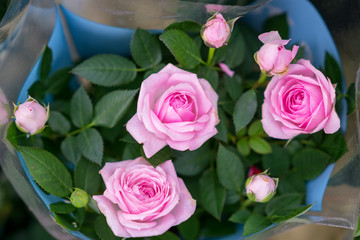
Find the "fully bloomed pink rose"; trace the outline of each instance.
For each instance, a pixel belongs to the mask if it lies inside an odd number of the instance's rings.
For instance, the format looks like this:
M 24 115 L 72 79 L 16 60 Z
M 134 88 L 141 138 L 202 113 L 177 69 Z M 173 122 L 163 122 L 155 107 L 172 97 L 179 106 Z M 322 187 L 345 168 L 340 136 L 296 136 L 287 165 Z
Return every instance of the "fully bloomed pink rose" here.
M 41 132 L 45 128 L 45 124 L 49 117 L 49 107 L 45 107 L 40 104 L 33 98 L 29 97 L 26 101 L 18 106 L 15 106 L 14 113 L 16 126 L 22 131 L 28 133 L 32 135 Z
M 191 196 L 182 180 L 178 178 L 171 160 L 165 162 L 155 168 L 148 163 L 144 158 L 140 157 L 134 160 L 106 163 L 100 172 L 105 183 L 106 189 L 103 195 L 97 195 L 93 196 L 101 212 L 105 215 L 108 225 L 116 236 L 121 237 L 140 237 L 160 235 L 167 231 L 171 227 L 177 225 L 186 220 L 194 213 L 196 206 L 196 202 Z
M 289 40 L 282 40 L 278 32 L 276 31 L 272 31 L 259 35 L 259 40 L 265 44 L 260 48 L 260 50 L 255 54 L 254 58 L 259 65 L 261 70 L 269 76 L 277 75 L 281 75 L 287 72 L 290 63 L 294 59 L 299 48 L 298 46 L 293 46 L 292 51 L 285 49 L 284 45 L 288 44 Z
M 223 46 L 226 45 L 231 35 L 232 28 L 230 26 L 223 17 L 220 13 L 215 13 L 207 22 L 202 28 L 201 31 L 201 35 L 203 39 L 205 44 L 209 47 L 214 48 L 218 48 Z
M 172 148 L 180 151 L 197 149 L 206 141 L 217 133 L 215 126 L 219 121 L 217 111 L 217 104 L 218 96 L 212 88 L 208 81 L 204 79 L 198 79 L 197 75 L 180 69 L 168 63 L 160 72 L 153 74 L 143 81 L 140 91 L 137 107 L 137 112 L 129 121 L 126 126 L 127 130 L 134 138 L 137 142 L 142 143 L 145 155 L 149 158 L 165 146 L 168 145 Z
M 335 102 L 336 100 L 335 89 L 330 80 L 324 76 L 321 72 L 311 65 L 310 61 L 301 59 L 295 64 L 290 64 L 288 73 L 282 76 L 274 76 L 271 80 L 264 93 L 265 97 L 262 107 L 262 122 L 265 132 L 271 137 L 281 139 L 289 139 L 301 134 L 305 134 L 314 133 L 323 129 L 325 133 L 331 134 L 337 131 L 340 126 L 340 121 L 335 109 Z

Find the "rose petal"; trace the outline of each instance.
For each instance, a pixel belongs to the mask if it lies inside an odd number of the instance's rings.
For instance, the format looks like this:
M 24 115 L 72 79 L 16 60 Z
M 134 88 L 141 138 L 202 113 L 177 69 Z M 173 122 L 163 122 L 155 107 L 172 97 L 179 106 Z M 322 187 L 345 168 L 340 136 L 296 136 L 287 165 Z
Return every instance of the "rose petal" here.
M 327 122 L 324 128 L 324 132 L 328 134 L 330 134 L 334 133 L 339 130 L 340 126 L 340 120 L 334 108 L 333 109 Z

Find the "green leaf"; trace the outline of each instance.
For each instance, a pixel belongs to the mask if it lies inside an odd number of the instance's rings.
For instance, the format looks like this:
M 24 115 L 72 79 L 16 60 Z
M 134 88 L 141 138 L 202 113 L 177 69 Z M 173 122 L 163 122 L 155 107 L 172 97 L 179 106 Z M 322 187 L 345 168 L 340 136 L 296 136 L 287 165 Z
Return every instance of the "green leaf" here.
M 53 212 L 63 214 L 68 214 L 75 211 L 76 209 L 73 205 L 68 203 L 62 202 L 58 202 L 50 204 L 50 210 Z
M 215 91 L 218 87 L 219 83 L 219 78 L 218 71 L 207 66 L 200 65 L 199 68 L 198 76 L 199 78 L 203 78 L 207 80 L 213 88 Z
M 240 192 L 243 185 L 244 177 L 245 179 L 245 174 L 243 164 L 241 160 L 238 156 L 221 145 L 220 144 L 217 156 L 217 174 L 222 185 L 228 189 L 236 190 L 236 191 Z
M 342 85 L 342 74 L 341 69 L 334 57 L 328 52 L 326 52 L 325 57 L 325 75 L 330 79 L 333 84 L 337 84 L 337 89 L 338 87 L 341 91 Z
M 255 114 L 257 109 L 257 104 L 256 93 L 254 90 L 250 90 L 241 95 L 241 96 L 236 103 L 235 106 L 233 117 L 234 124 L 236 129 L 236 132 L 238 132 L 243 128 L 251 121 Z
M 258 213 L 253 213 L 246 221 L 244 225 L 244 229 L 243 236 L 245 236 L 253 234 L 262 230 L 268 227 L 272 224 L 271 221 L 264 216 Z
M 157 38 L 152 34 L 142 29 L 137 28 L 134 33 L 132 38 L 130 47 L 132 56 L 135 62 L 140 66 L 144 68 L 150 68 L 154 67 L 161 62 L 162 57 L 159 43 Z
M 43 99 L 45 98 L 46 90 L 45 83 L 44 85 L 43 81 L 36 81 L 36 82 L 32 84 L 28 90 L 28 95 L 32 96 L 35 99 Z
M 181 30 L 185 32 L 199 33 L 201 28 L 200 24 L 196 22 L 189 20 L 187 21 L 179 22 L 175 22 L 169 25 L 165 30 L 166 31 L 174 29 Z
M 229 219 L 229 221 L 236 223 L 239 223 L 244 224 L 251 214 L 251 212 L 247 209 L 241 209 L 237 210 L 237 211 L 233 213 Z
M 230 68 L 235 68 L 239 66 L 245 59 L 246 47 L 245 40 L 241 31 L 233 31 L 231 38 L 226 49 L 226 53 L 225 62 L 229 67 Z
M 171 148 L 168 146 L 166 146 L 163 148 L 155 154 L 150 158 L 148 158 L 146 157 L 144 151 L 143 153 L 143 148 L 141 148 L 141 153 L 144 158 L 153 166 L 155 167 L 170 159 L 171 155 Z
M 325 134 L 324 139 L 320 146 L 320 149 L 327 153 L 331 156 L 331 162 L 335 162 L 336 161 L 346 153 L 348 152 L 347 142 L 346 141 L 343 134 L 339 131 L 338 132 L 331 134 Z
M 120 240 L 121 238 L 115 236 L 108 224 L 107 225 L 106 219 L 103 215 L 99 215 L 96 219 L 94 225 L 96 233 L 101 240 Z
M 354 237 L 359 237 L 360 235 L 360 214 L 358 217 L 358 221 L 356 231 L 355 229 Z M 357 240 L 356 238 L 355 240 Z
M 267 20 L 264 25 L 264 32 L 277 31 L 278 31 L 282 39 L 289 39 L 289 26 L 286 13 L 281 13 L 283 14 L 276 15 L 269 18 Z
M 300 150 L 299 152 L 295 153 L 293 160 L 294 167 L 298 170 L 305 180 L 309 180 L 316 177 L 317 176 L 325 169 L 331 158 L 329 155 L 317 149 L 305 148 L 307 149 Z
M 174 163 L 175 168 L 177 172 L 178 173 L 184 176 L 194 176 L 202 172 L 209 164 L 209 162 L 212 156 L 211 154 L 211 150 L 209 144 L 206 143 L 198 149 L 194 151 L 187 151 L 181 152 L 179 151 L 175 153 L 176 160 Z
M 168 231 L 163 234 L 158 236 L 154 236 L 149 239 L 151 240 L 180 240 L 180 238 L 176 235 L 173 233 L 169 231 Z
M 61 142 L 61 151 L 67 160 L 75 164 L 77 163 L 81 156 L 81 154 L 78 149 L 76 141 L 76 138 L 72 136 L 70 136 L 66 138 Z
M 226 190 L 220 183 L 218 179 L 214 170 L 208 170 L 204 172 L 199 181 L 200 195 L 201 203 L 204 209 L 210 213 L 213 216 L 220 221 L 222 210 L 224 206 L 226 195 Z
M 103 140 L 100 134 L 96 129 L 92 128 L 89 128 L 83 131 L 76 137 L 77 147 L 83 156 L 84 156 L 93 162 L 98 163 L 96 164 L 101 165 L 102 161 L 104 147 L 103 144 Z
M 192 215 L 189 219 L 179 225 L 178 225 L 177 229 L 178 229 L 182 237 L 186 240 L 197 240 L 200 232 L 200 224 L 199 219 L 195 216 L 197 215 Z
M 154 68 L 150 69 L 144 73 L 143 79 L 147 79 L 151 74 L 157 73 L 165 67 L 166 65 L 162 63 L 161 63 Z
M 65 197 L 69 195 L 72 191 L 72 182 L 71 175 L 63 164 L 60 160 L 50 153 L 44 150 L 35 148 L 27 147 L 20 147 L 19 150 L 25 160 L 31 174 L 36 182 L 47 192 L 56 196 L 61 197 Z
M 226 116 L 226 115 L 222 109 L 223 108 L 218 108 L 218 114 L 220 122 L 219 123 L 216 127 L 218 131 L 218 132 L 214 137 L 214 138 L 226 143 L 228 142 L 228 130 L 227 128 L 228 120 Z
M 244 156 L 248 156 L 249 155 L 251 150 L 249 144 L 248 139 L 246 138 L 241 138 L 237 143 L 236 148 L 237 146 L 237 150 Z
M 85 191 L 90 195 L 92 195 L 96 193 L 100 185 L 101 181 L 101 177 L 99 173 L 101 167 L 98 165 L 83 158 L 82 158 L 77 164 L 75 168 L 74 179 L 74 183 L 75 187 L 82 189 Z
M 347 105 L 347 113 L 348 115 L 355 111 L 356 107 L 356 103 L 355 94 L 356 94 L 355 87 L 355 83 L 351 83 L 349 87 L 348 88 L 346 95 Z
M 81 76 L 93 83 L 102 86 L 117 86 L 126 84 L 131 82 L 136 78 L 137 72 L 135 64 L 126 58 L 120 56 L 108 54 L 101 55 L 97 55 L 86 60 L 77 66 L 72 70 L 72 73 Z
M 225 86 L 227 91 L 232 99 L 235 101 L 240 97 L 243 92 L 242 80 L 241 79 L 238 75 L 235 75 L 232 77 L 225 76 L 223 80 L 224 80 Z
M 262 165 L 263 169 L 269 169 L 269 172 L 274 176 L 278 176 L 287 172 L 290 166 L 291 160 L 291 156 L 287 150 L 285 148 L 274 145 L 272 145 L 272 153 L 268 154 L 262 156 Z
M 269 143 L 262 138 L 258 136 L 252 136 L 251 138 L 250 136 L 249 144 L 250 148 L 254 150 L 256 153 L 263 154 L 268 154 L 272 152 L 272 149 Z
M 174 56 L 177 61 L 182 65 L 187 68 L 192 69 L 196 67 L 202 61 L 199 50 L 195 43 L 186 33 L 176 29 L 172 29 L 164 32 L 160 35 L 160 39 L 167 47 Z
M 279 223 L 301 215 L 307 212 L 307 211 L 316 203 L 312 204 L 301 207 L 290 209 L 282 209 L 281 211 L 279 210 L 276 214 L 276 215 L 271 216 L 271 221 L 275 223 Z
M 40 64 L 39 77 L 40 81 L 45 80 L 49 73 L 50 73 L 52 60 L 52 50 L 47 46 L 46 46 L 42 55 L 41 61 Z
M 80 128 L 85 126 L 89 124 L 92 118 L 93 112 L 93 107 L 90 99 L 88 95 L 85 91 L 84 88 L 80 87 L 75 93 L 72 98 L 71 101 L 71 107 L 70 112 L 72 121 L 75 126 Z
M 51 94 L 59 94 L 68 84 L 70 80 L 73 76 L 70 72 L 71 69 L 69 68 L 63 68 L 59 70 L 58 70 L 51 75 L 50 77 L 45 80 L 45 84 L 47 88 L 47 92 Z
M 80 224 L 71 216 L 67 214 L 62 214 L 54 213 L 54 215 L 56 223 L 57 223 L 65 228 L 70 230 L 73 231 L 78 231 L 80 228 Z
M 300 173 L 295 171 L 296 172 L 289 173 L 288 175 L 282 176 L 280 180 L 279 181 L 278 190 L 281 194 L 298 192 L 306 194 L 305 193 L 306 189 L 305 185 L 305 181 L 301 175 Z
M 55 111 L 51 111 L 51 113 L 48 122 L 50 127 L 53 131 L 58 133 L 61 134 L 65 134 L 69 132 L 71 128 L 71 125 L 67 118 L 63 116 L 60 112 Z
M 268 216 L 272 216 L 277 214 L 277 212 L 281 211 L 284 209 L 289 209 L 293 208 L 297 206 L 301 203 L 304 196 L 300 193 L 287 193 L 289 194 L 284 194 L 280 196 L 277 196 L 270 201 L 266 205 L 265 211 Z
M 125 115 L 133 100 L 138 90 L 117 90 L 107 94 L 99 100 L 95 107 L 95 114 L 94 118 L 92 122 L 94 126 L 101 126 L 110 128 L 114 127 L 119 120 Z
M 256 120 L 258 121 L 255 121 L 249 126 L 248 133 L 249 136 L 257 136 L 263 134 L 264 132 L 261 121 L 260 120 Z

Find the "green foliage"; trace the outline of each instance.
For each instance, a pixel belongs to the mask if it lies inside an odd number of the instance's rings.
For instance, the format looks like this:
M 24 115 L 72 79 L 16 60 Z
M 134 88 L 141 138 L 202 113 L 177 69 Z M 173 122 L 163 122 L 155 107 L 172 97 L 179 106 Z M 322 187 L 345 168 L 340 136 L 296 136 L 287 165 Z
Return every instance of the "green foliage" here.
M 62 202 L 58 202 L 50 204 L 50 210 L 55 213 L 62 214 L 69 214 L 75 211 L 76 209 L 73 205 L 68 203 Z
M 114 234 L 108 225 L 104 216 L 102 215 L 100 215 L 96 218 L 95 223 L 95 229 L 96 233 L 101 240 L 120 240 L 121 238 L 115 236 Z
M 167 47 L 174 56 L 177 61 L 182 65 L 187 68 L 192 69 L 196 67 L 202 60 L 201 59 L 200 52 L 194 41 L 184 32 L 176 29 L 172 29 L 166 31 L 160 35 L 160 39 Z
M 179 22 L 175 22 L 169 25 L 165 30 L 165 31 L 173 29 L 177 29 L 186 32 L 195 33 L 199 33 L 201 28 L 201 27 L 199 24 L 199 23 L 192 21 L 188 20 L 190 21 Z
M 351 83 L 349 87 L 348 88 L 346 95 L 347 107 L 347 113 L 348 115 L 354 112 L 356 108 L 356 100 L 355 93 L 356 95 L 355 87 L 355 83 Z
M 268 154 L 262 156 L 262 163 L 263 169 L 269 169 L 270 174 L 274 176 L 279 176 L 286 173 L 289 170 L 291 161 L 291 156 L 287 150 L 285 148 L 274 145 L 272 145 L 272 153 Z
M 76 165 L 74 175 L 74 186 L 81 189 L 85 190 L 89 195 L 92 195 L 96 193 L 100 185 L 101 181 L 101 177 L 99 173 L 100 169 L 100 166 L 84 158 L 82 158 Z
M 238 75 L 234 75 L 234 76 L 230 78 L 231 77 L 225 76 L 224 79 L 225 87 L 231 98 L 235 101 L 240 97 L 243 92 L 243 89 L 242 80 Z
M 244 182 L 245 174 L 243 165 L 241 159 L 235 154 L 224 147 L 220 144 L 217 156 L 217 174 L 219 178 L 221 184 L 228 189 L 235 190 L 241 192 Z
M 320 149 L 327 153 L 331 156 L 331 158 L 330 162 L 334 162 L 336 161 L 346 153 L 348 152 L 348 149 L 346 141 L 343 134 L 339 131 L 333 134 L 325 134 L 324 139 L 320 145 Z
M 48 122 L 49 125 L 52 130 L 60 134 L 65 134 L 70 131 L 71 127 L 71 125 L 70 123 L 64 115 L 59 112 L 55 111 L 51 111 L 51 113 Z
M 260 214 L 256 213 L 254 213 L 250 215 L 250 216 L 246 221 L 244 225 L 244 229 L 243 236 L 251 235 L 252 234 L 262 230 L 270 226 L 272 223 L 269 219 Z
M 266 204 L 266 206 L 265 210 L 267 215 L 269 216 L 273 216 L 284 210 L 290 209 L 296 207 L 301 203 L 303 198 L 303 194 L 299 193 L 290 193 L 286 194 L 282 194 L 284 195 L 274 197 L 270 202 Z
M 271 146 L 270 145 L 267 141 L 262 138 L 258 136 L 251 136 L 249 141 L 249 145 L 251 149 L 255 151 L 256 153 L 263 154 L 268 154 L 272 152 Z
M 235 105 L 235 111 L 234 109 L 233 119 L 236 130 L 236 132 L 238 132 L 250 122 L 254 116 L 256 112 L 257 108 L 256 92 L 253 90 L 249 90 L 241 95 L 241 96 L 237 101 Z
M 239 223 L 244 224 L 249 217 L 250 217 L 251 213 L 248 209 L 239 209 L 239 210 L 233 213 L 229 219 L 229 221 L 236 223 Z
M 141 153 L 144 158 L 153 166 L 155 167 L 165 162 L 170 159 L 171 153 L 171 148 L 168 146 L 166 146 L 163 148 L 151 157 L 149 158 L 146 157 L 144 151 L 143 153 L 143 148 L 141 148 Z
M 180 240 L 180 238 L 176 235 L 173 233 L 169 231 L 168 231 L 163 234 L 158 236 L 154 236 L 149 239 L 153 240 Z
M 177 229 L 178 229 L 182 237 L 184 237 L 185 240 L 197 240 L 200 232 L 200 223 L 196 215 L 192 215 L 189 219 L 179 225 L 178 225 Z
M 294 167 L 298 170 L 305 180 L 309 180 L 316 177 L 318 175 L 323 171 L 329 162 L 331 158 L 329 155 L 317 149 L 306 148 L 302 150 L 301 150 L 294 155 L 293 161 Z
M 196 150 L 192 151 L 186 151 L 182 152 L 178 151 L 175 154 L 176 160 L 174 163 L 175 168 L 177 172 L 178 173 L 184 176 L 194 176 L 202 172 L 209 164 L 209 162 L 212 157 L 212 151 L 211 153 L 209 144 L 205 143 L 203 146 Z
M 84 89 L 84 88 L 80 87 L 75 93 L 72 98 L 71 101 L 71 108 L 70 112 L 72 121 L 75 126 L 81 128 L 79 127 L 84 127 L 90 124 L 92 118 L 93 112 L 93 108 L 92 103 L 88 95 Z
M 337 88 L 342 89 L 342 74 L 341 69 L 334 57 L 328 52 L 326 52 L 325 57 L 325 75 L 330 79 L 333 84 L 337 84 L 336 87 Z
M 95 111 L 94 118 L 92 122 L 93 126 L 101 126 L 110 128 L 114 127 L 117 122 L 123 117 L 133 101 L 136 94 L 138 90 L 118 90 L 111 92 L 101 98 L 95 106 Z
M 73 136 L 67 136 L 61 143 L 61 151 L 65 158 L 69 161 L 75 164 L 77 163 L 81 156 L 81 152 L 78 150 L 76 138 Z
M 48 75 L 49 74 L 51 69 L 52 55 L 52 50 L 47 46 L 46 46 L 42 55 L 41 61 L 40 64 L 40 70 L 39 75 L 40 81 L 46 79 Z
M 138 65 L 144 68 L 152 68 L 161 62 L 161 56 L 162 58 L 160 47 L 158 40 L 155 36 L 151 34 L 147 31 L 138 28 L 133 35 L 131 42 L 131 53 L 134 60 Z
M 102 161 L 104 148 L 102 136 L 100 134 L 95 128 L 89 128 L 85 130 L 79 133 L 79 134 L 76 138 L 77 148 L 81 153 L 84 156 L 95 163 L 99 165 L 101 165 Z
M 280 212 L 280 210 L 275 214 L 271 216 L 271 221 L 275 223 L 277 223 L 288 220 L 289 219 L 294 218 L 305 213 L 311 209 L 311 207 L 316 203 L 308 205 L 302 207 L 287 209 L 282 209 Z
M 44 150 L 30 147 L 20 147 L 19 150 L 25 160 L 30 172 L 34 179 L 36 183 L 47 192 L 60 197 L 65 197 L 69 195 L 72 191 L 72 180 L 71 176 L 69 172 L 59 159 L 50 153 Z
M 199 181 L 200 193 L 200 198 L 203 208 L 207 211 L 213 216 L 220 221 L 222 211 L 225 203 L 226 191 L 224 187 L 223 188 L 218 179 L 214 170 L 208 170 L 204 172 Z
M 79 65 L 72 69 L 72 73 L 82 77 L 97 85 L 110 87 L 111 86 L 117 86 L 126 84 L 131 82 L 136 78 L 137 72 L 135 64 L 126 58 L 120 56 L 108 54 L 107 55 L 97 55 L 88 59 L 81 63 Z

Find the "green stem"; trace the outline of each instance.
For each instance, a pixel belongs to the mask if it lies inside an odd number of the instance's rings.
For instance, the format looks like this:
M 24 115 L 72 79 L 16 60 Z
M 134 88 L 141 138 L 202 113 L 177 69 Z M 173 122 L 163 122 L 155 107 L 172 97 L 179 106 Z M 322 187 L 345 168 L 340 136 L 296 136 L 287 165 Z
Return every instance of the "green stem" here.
M 255 84 L 253 85 L 252 89 L 255 89 L 264 83 L 267 77 L 267 75 L 262 72 L 261 73 L 261 74 L 259 78 Z
M 241 209 L 246 209 L 251 203 L 252 205 L 252 201 L 250 199 L 246 199 L 241 205 Z
M 208 58 L 206 64 L 206 65 L 211 66 L 215 51 L 215 48 L 209 48 Z
M 72 132 L 66 134 L 67 137 L 74 135 L 83 131 L 87 129 L 87 128 L 91 128 L 92 127 L 94 123 L 92 123 L 88 124 L 88 125 L 76 130 L 75 130 Z
M 142 72 L 148 70 L 147 68 L 138 68 L 134 70 L 137 72 Z

